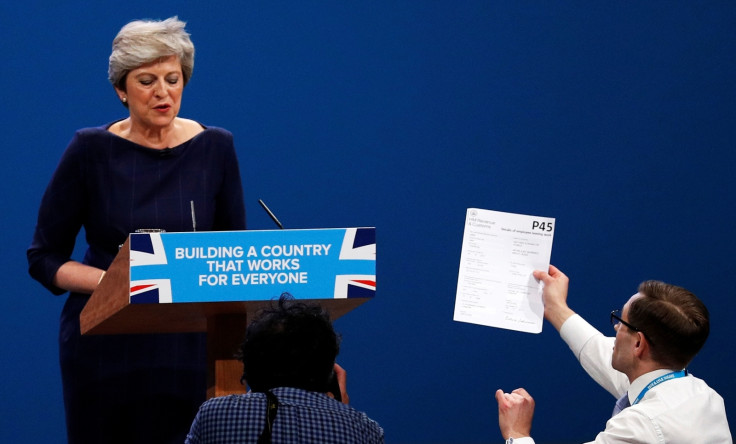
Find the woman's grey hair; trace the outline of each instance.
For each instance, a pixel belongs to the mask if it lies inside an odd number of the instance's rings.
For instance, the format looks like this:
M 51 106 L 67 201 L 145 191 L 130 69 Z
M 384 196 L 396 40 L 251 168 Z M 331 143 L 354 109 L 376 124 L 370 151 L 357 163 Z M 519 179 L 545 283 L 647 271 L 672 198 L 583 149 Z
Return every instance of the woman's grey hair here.
M 127 73 L 145 64 L 173 55 L 178 56 L 182 69 L 184 86 L 186 85 L 192 74 L 194 62 L 194 47 L 188 34 L 184 29 L 186 24 L 175 16 L 162 21 L 139 20 L 128 23 L 119 32 L 112 43 L 112 52 L 109 58 L 108 76 L 112 85 L 124 91 Z

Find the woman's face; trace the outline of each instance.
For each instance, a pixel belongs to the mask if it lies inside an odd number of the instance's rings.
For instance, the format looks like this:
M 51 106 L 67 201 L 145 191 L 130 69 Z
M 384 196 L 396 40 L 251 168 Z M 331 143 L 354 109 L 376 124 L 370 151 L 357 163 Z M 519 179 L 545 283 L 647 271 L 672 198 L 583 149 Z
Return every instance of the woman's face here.
M 126 91 L 117 90 L 120 98 L 126 98 L 132 123 L 151 129 L 159 128 L 168 126 L 178 114 L 184 85 L 183 76 L 180 62 L 177 56 L 169 56 L 141 66 L 130 71 L 125 79 Z

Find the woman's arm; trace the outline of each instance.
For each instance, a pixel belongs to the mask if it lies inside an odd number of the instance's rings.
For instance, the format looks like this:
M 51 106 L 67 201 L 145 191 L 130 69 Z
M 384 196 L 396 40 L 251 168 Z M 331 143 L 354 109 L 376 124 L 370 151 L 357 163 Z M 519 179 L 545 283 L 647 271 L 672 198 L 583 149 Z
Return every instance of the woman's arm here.
M 68 261 L 59 268 L 53 279 L 53 285 L 62 289 L 77 293 L 90 294 L 94 291 L 104 275 L 105 271 L 98 268 L 87 265 L 74 261 Z

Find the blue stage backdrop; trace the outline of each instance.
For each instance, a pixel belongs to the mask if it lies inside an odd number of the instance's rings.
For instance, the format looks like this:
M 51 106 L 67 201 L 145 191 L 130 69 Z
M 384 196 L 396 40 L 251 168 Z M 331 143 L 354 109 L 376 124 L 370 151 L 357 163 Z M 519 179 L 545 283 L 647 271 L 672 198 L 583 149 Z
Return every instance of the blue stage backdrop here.
M 275 228 L 256 201 L 262 197 L 287 228 L 376 226 L 378 250 L 376 298 L 335 322 L 344 339 L 339 361 L 348 371 L 351 402 L 382 424 L 391 443 L 500 443 L 494 390 L 526 387 L 537 399 L 534 433 L 539 443 L 579 442 L 593 438 L 608 417 L 614 399 L 589 380 L 549 323 L 537 336 L 452 321 L 465 209 L 474 207 L 557 218 L 552 261 L 571 277 L 570 305 L 604 332 L 612 334 L 607 313 L 621 307 L 642 280 L 654 278 L 689 287 L 707 303 L 713 316 L 711 338 L 690 368 L 723 395 L 734 426 L 736 382 L 732 372 L 735 301 L 733 278 L 736 177 L 736 3 L 728 1 L 383 1 L 60 2 L 32 0 L 0 3 L 0 115 L 5 159 L 2 163 L 2 268 L 7 288 L 0 304 L 1 350 L 0 442 L 53 444 L 66 442 L 56 340 L 59 313 L 65 297 L 54 297 L 27 276 L 25 250 L 30 241 L 42 192 L 75 129 L 107 123 L 126 116 L 105 77 L 112 38 L 130 19 L 178 16 L 187 22 L 197 51 L 194 75 L 185 91 L 181 115 L 234 132 L 243 178 L 250 229 Z

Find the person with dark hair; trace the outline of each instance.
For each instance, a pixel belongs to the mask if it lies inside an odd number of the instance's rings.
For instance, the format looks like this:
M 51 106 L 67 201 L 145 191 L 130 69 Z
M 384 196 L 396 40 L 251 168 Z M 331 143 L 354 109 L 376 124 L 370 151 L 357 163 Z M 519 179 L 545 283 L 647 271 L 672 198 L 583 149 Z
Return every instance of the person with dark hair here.
M 264 442 L 287 443 L 384 443 L 384 433 L 382 428 L 365 414 L 350 407 L 345 387 L 346 372 L 334 362 L 339 350 L 340 338 L 334 330 L 328 313 L 318 305 L 299 302 L 287 294 L 282 294 L 277 303 L 259 312 L 247 328 L 240 355 L 244 365 L 243 378 L 251 390 L 243 395 L 232 395 L 210 399 L 201 406 L 186 440 L 187 444 L 260 443 Z M 336 377 L 340 389 L 333 389 L 331 383 Z
M 610 319 L 616 331 L 615 338 L 605 337 L 567 306 L 569 278 L 554 266 L 550 266 L 549 272 L 535 271 L 533 276 L 544 283 L 543 295 L 545 306 L 544 316 L 560 333 L 588 374 L 618 400 L 604 430 L 597 435 L 594 443 L 666 443 L 670 444 L 715 443 L 732 443 L 723 399 L 702 380 L 689 373 L 686 368 L 704 344 L 709 334 L 709 313 L 702 301 L 686 289 L 657 281 L 645 281 L 621 309 L 611 312 Z M 496 393 L 499 411 L 499 427 L 508 444 L 534 444 L 530 435 L 535 401 L 522 387 L 508 394 L 499 389 Z

